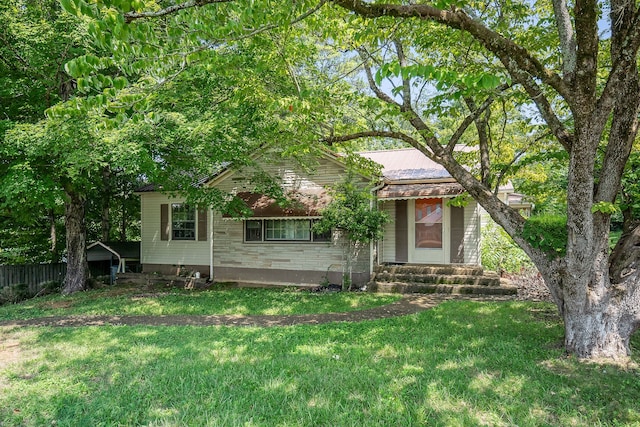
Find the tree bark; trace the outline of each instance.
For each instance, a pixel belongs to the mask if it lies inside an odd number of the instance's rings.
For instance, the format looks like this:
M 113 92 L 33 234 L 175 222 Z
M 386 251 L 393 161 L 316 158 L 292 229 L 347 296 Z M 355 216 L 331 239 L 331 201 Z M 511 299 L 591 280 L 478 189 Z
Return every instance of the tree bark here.
M 121 206 L 121 211 L 122 209 L 121 215 L 120 240 L 123 242 L 127 240 L 126 229 L 127 231 L 127 215 L 126 202 L 127 200 L 125 196 L 123 196 Z
M 101 230 L 101 238 L 103 242 L 109 241 L 110 231 L 110 207 L 112 194 L 111 187 L 110 183 L 111 173 L 109 166 L 105 166 L 102 171 L 102 178 L 103 190 L 101 195 L 102 201 Z
M 48 217 L 50 226 L 50 240 L 51 244 L 50 249 L 50 256 L 52 262 L 59 262 L 58 256 L 57 245 L 57 235 L 56 218 L 54 210 L 50 209 L 48 213 Z
M 87 288 L 87 281 L 89 277 L 89 272 L 86 251 L 85 201 L 83 196 L 73 190 L 66 189 L 65 212 L 66 237 L 67 259 L 67 272 L 64 280 L 62 292 L 65 295 L 84 290 Z

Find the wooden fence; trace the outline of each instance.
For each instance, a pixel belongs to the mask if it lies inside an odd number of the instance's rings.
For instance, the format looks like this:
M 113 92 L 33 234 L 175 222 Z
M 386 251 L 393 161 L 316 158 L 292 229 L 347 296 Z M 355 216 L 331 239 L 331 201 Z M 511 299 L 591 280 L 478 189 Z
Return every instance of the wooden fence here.
M 36 292 L 40 284 L 47 282 L 62 282 L 66 273 L 66 264 L 60 263 L 58 264 L 43 264 L 21 265 L 0 265 L 0 289 L 16 284 L 24 284 L 28 285 L 29 289 Z

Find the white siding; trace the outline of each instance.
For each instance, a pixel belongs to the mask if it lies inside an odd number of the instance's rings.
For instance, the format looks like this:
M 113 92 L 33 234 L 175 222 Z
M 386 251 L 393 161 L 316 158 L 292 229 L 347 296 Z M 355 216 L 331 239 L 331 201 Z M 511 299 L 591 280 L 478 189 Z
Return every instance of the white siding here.
M 341 271 L 343 251 L 341 246 L 329 243 L 297 242 L 244 242 L 244 221 L 224 218 L 218 213 L 213 213 L 213 242 L 214 274 L 216 267 L 245 269 L 276 270 L 297 270 L 323 272 L 330 271 Z M 183 199 L 171 199 L 167 196 L 159 193 L 142 193 L 141 198 L 142 224 L 141 263 L 146 264 L 183 265 L 210 265 L 210 241 L 161 241 L 160 236 L 160 206 L 164 203 L 178 203 Z M 280 177 L 283 187 L 290 189 L 321 188 L 339 182 L 345 175 L 344 169 L 338 162 L 328 159 L 320 159 L 311 172 L 302 172 L 288 160 L 280 159 L 268 159 L 268 154 L 261 163 L 262 169 L 276 177 Z M 214 186 L 229 193 L 253 190 L 247 179 L 252 174 L 251 170 L 240 170 L 223 174 Z M 353 269 L 354 273 L 369 273 L 369 244 L 361 252 Z
M 273 158 L 271 153 L 266 153 L 262 158 L 257 161 L 259 168 L 270 175 L 279 178 L 283 187 L 289 189 L 322 188 L 336 183 L 342 180 L 346 175 L 344 167 L 335 161 L 326 158 L 316 159 L 310 171 L 306 172 L 301 171 L 302 167 L 293 163 L 291 159 Z M 246 168 L 224 174 L 219 181 L 214 181 L 215 187 L 225 191 L 232 192 L 251 191 L 251 186 L 248 180 L 255 171 L 253 168 Z
M 187 265 L 209 265 L 209 242 L 193 240 L 180 240 L 174 241 L 170 240 L 162 241 L 160 235 L 160 216 L 161 204 L 181 203 L 185 199 L 175 198 L 170 198 L 166 195 L 154 192 L 141 194 L 141 264 L 150 264 Z M 169 205 L 169 218 L 171 214 L 171 209 Z
M 472 199 L 465 208 L 464 213 L 465 234 L 464 239 L 465 243 L 464 260 L 465 264 L 480 264 L 480 220 L 479 205 Z
M 396 251 L 395 247 L 396 243 L 396 238 L 395 234 L 396 230 L 395 221 L 395 201 L 384 201 L 381 205 L 382 210 L 389 215 L 390 221 L 385 225 L 382 246 L 382 253 L 379 258 L 383 262 L 393 263 L 396 259 Z

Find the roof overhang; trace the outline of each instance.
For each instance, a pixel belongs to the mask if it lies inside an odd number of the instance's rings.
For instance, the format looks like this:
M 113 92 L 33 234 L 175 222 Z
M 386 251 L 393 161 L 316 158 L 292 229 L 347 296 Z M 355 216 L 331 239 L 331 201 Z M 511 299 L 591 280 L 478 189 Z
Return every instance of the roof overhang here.
M 455 197 L 465 192 L 465 190 L 459 183 L 451 182 L 445 183 L 432 183 L 410 184 L 388 184 L 379 190 L 377 194 L 379 200 L 392 200 L 413 199 L 424 198 L 447 197 Z
M 330 196 L 325 189 L 320 188 L 316 189 L 307 189 L 296 191 L 290 191 L 287 195 L 288 203 L 281 205 L 273 198 L 265 194 L 249 192 L 240 192 L 235 195 L 242 200 L 253 213 L 252 218 L 303 218 L 320 217 L 322 209 L 326 207 L 331 200 Z M 224 217 L 230 218 L 232 216 L 225 213 Z

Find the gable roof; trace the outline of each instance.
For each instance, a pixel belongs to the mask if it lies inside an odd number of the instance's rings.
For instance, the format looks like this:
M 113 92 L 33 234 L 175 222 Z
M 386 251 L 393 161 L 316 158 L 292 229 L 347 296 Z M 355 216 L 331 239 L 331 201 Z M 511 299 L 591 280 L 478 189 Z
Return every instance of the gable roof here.
M 357 153 L 364 157 L 381 165 L 383 169 L 382 173 L 387 181 L 413 181 L 436 180 L 454 180 L 444 167 L 425 156 L 422 152 L 414 148 L 406 148 L 404 149 L 399 149 L 375 151 L 368 151 Z
M 110 257 L 105 258 L 103 254 L 107 253 L 111 254 L 118 258 L 122 258 L 136 260 L 140 259 L 140 241 L 114 242 L 104 242 L 98 241 L 87 245 L 87 253 L 90 261 L 96 260 L 109 259 Z

